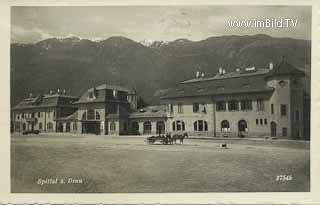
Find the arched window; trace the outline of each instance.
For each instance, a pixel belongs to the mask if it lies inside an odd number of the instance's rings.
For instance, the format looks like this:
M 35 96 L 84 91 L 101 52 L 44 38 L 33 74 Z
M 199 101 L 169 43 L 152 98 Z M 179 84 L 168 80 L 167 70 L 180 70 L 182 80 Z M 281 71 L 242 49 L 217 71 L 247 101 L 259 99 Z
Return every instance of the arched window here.
M 94 120 L 95 118 L 95 111 L 93 110 L 88 110 L 87 117 L 88 120 Z
M 96 120 L 100 120 L 100 116 L 99 112 L 96 111 Z
M 172 123 L 173 131 L 185 131 L 185 125 L 184 121 L 178 120 L 176 121 L 175 121 Z
M 87 113 L 85 111 L 82 115 L 82 120 L 86 120 L 87 118 Z
M 116 129 L 116 127 L 115 122 L 111 122 L 110 125 L 110 129 L 111 131 L 115 131 Z
M 197 120 L 199 121 L 195 121 L 194 124 L 194 131 L 208 131 L 208 126 L 207 121 L 201 120 Z
M 221 131 L 224 132 L 229 132 L 230 130 L 230 126 L 229 121 L 225 120 L 224 119 L 221 123 Z

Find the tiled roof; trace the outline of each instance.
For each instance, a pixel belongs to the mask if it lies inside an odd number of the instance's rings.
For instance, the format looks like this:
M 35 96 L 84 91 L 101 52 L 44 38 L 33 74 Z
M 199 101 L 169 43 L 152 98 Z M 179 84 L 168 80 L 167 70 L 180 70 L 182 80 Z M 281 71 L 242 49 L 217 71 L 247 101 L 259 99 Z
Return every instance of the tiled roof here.
M 60 106 L 67 107 L 75 107 L 72 103 L 76 101 L 78 97 L 61 94 L 55 94 L 51 95 L 47 94 L 49 95 L 38 95 L 35 97 L 30 97 L 23 100 L 17 105 L 12 109 L 14 110 L 27 109 L 37 108 L 56 107 L 62 107 Z
M 306 74 L 303 71 L 299 70 L 295 67 L 292 65 L 288 63 L 284 60 L 282 60 L 277 66 L 266 75 L 266 77 L 278 76 L 285 75 L 299 75 L 303 76 Z
M 267 69 L 256 69 L 253 71 L 236 71 L 208 78 L 198 78 L 182 82 L 175 88 L 170 89 L 166 94 L 161 97 L 163 99 L 176 98 L 183 97 L 200 96 L 215 95 L 234 94 L 243 93 L 262 92 L 273 91 L 273 88 L 267 87 L 265 79 L 266 74 L 270 71 Z
M 135 92 L 133 91 L 121 86 L 115 85 L 102 84 L 102 85 L 92 88 L 88 89 L 80 98 L 77 102 L 75 102 L 76 104 L 83 103 L 101 103 L 106 102 L 106 90 L 113 90 L 130 93 L 131 93 Z M 96 96 L 95 94 L 94 98 L 89 98 L 89 93 L 94 91 L 96 92 Z M 108 99 L 108 101 L 112 101 L 117 102 L 120 100 L 114 99 Z
M 129 114 L 129 118 L 133 119 L 134 118 L 143 118 L 150 117 L 159 118 L 163 118 L 167 117 L 166 110 L 166 105 L 157 105 L 155 106 L 148 106 L 139 110 L 136 111 Z

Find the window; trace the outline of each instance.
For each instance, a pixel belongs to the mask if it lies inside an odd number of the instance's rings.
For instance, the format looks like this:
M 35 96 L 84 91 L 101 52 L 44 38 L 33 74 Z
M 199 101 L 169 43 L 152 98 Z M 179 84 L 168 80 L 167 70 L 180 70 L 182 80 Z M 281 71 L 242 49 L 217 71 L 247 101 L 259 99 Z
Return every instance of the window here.
M 40 112 L 37 113 L 38 118 L 40 118 Z
M 257 99 L 257 110 L 259 111 L 263 111 L 264 109 L 264 103 L 263 99 Z
M 229 132 L 230 130 L 230 126 L 229 121 L 225 120 L 224 119 L 221 123 L 221 131 L 224 132 Z
M 183 106 L 180 102 L 178 105 L 178 113 L 183 113 Z
M 280 109 L 281 113 L 281 116 L 286 116 L 287 114 L 287 108 L 285 104 L 281 104 L 281 111 Z
M 193 112 L 199 112 L 199 103 L 193 103 Z
M 238 101 L 236 101 L 232 100 L 234 101 L 229 101 L 228 104 L 228 110 L 232 111 L 236 111 L 239 110 L 239 106 Z
M 42 123 L 40 121 L 39 126 L 39 130 L 42 130 Z
M 31 114 L 31 118 L 34 118 L 35 117 L 35 113 L 33 111 Z
M 21 119 L 20 118 L 19 114 L 17 114 L 16 117 L 17 120 Z
M 143 123 L 143 133 L 146 134 L 151 134 L 152 126 L 150 121 L 147 121 Z
M 267 119 L 264 119 L 264 124 L 267 125 Z
M 56 113 L 57 112 L 53 111 L 53 117 L 56 117 Z
M 25 113 L 22 113 L 22 118 L 25 118 Z
M 296 121 L 299 121 L 300 120 L 299 111 L 300 110 L 296 110 L 295 114 L 296 116 Z
M 185 129 L 185 123 L 183 121 L 177 120 L 178 121 L 174 121 L 172 124 L 173 131 L 184 131 Z
M 116 129 L 116 127 L 115 122 L 111 122 L 110 125 L 110 129 L 111 131 L 115 131 Z
M 208 131 L 208 125 L 206 121 L 202 120 L 197 120 L 199 121 L 195 121 L 194 124 L 194 131 Z
M 95 118 L 95 111 L 93 110 L 88 110 L 87 113 L 87 119 L 90 120 L 94 120 Z
M 85 111 L 82 115 L 82 120 L 86 120 L 87 118 L 87 113 Z
M 199 106 L 200 113 L 201 112 L 206 113 L 206 108 L 205 103 L 201 103 Z
M 218 101 L 216 104 L 217 107 L 216 108 L 217 111 L 226 111 L 226 105 L 225 101 Z
M 263 125 L 263 119 L 260 119 L 260 125 Z
M 282 129 L 282 136 L 285 136 L 283 137 L 287 136 L 287 129 L 288 128 L 284 127 Z
M 95 99 L 95 95 L 94 91 L 90 91 L 88 94 L 88 98 L 91 100 Z
M 250 100 L 242 100 L 241 103 L 241 110 L 252 110 L 252 101 Z
M 96 111 L 96 118 L 95 116 L 96 120 L 100 120 L 100 116 L 99 112 Z
M 169 109 L 170 113 L 173 113 L 173 104 L 169 104 Z
M 259 123 L 259 120 L 257 118 L 256 120 L 256 125 L 260 124 Z
M 271 104 L 271 114 L 274 114 L 274 104 Z
M 78 129 L 77 122 L 73 122 L 73 130 L 76 131 Z

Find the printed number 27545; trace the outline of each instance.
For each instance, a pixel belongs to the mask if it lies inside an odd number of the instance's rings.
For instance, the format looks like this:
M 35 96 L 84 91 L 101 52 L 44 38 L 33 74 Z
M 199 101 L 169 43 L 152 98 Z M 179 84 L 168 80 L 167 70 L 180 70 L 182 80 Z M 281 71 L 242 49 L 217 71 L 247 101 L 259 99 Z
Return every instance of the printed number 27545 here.
M 277 181 L 291 181 L 293 179 L 292 176 L 293 175 L 277 175 L 276 180 Z

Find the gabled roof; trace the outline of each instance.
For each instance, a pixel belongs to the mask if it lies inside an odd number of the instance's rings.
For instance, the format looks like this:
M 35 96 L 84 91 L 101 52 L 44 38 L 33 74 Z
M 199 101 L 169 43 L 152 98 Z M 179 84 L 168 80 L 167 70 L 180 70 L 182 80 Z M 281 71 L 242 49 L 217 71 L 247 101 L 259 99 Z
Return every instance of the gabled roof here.
M 292 65 L 287 62 L 283 59 L 274 69 L 270 71 L 266 77 L 280 76 L 287 75 L 295 75 L 304 76 L 305 74 L 304 72 L 298 69 Z
M 14 110 L 29 109 L 38 108 L 57 107 L 75 107 L 72 103 L 76 101 L 78 97 L 68 95 L 60 94 L 55 94 L 49 95 L 51 94 L 47 94 L 45 95 L 38 95 L 35 97 L 30 97 L 23 100 L 12 109 Z
M 164 99 L 177 98 L 181 97 L 204 96 L 209 96 L 231 94 L 249 93 L 260 92 L 269 92 L 274 90 L 273 88 L 267 87 L 267 84 L 264 78 L 269 71 L 268 69 L 257 69 L 253 71 L 236 71 L 232 72 L 222 75 L 217 75 L 213 77 L 207 78 L 199 78 L 185 81 L 177 85 L 177 87 L 169 90 L 165 95 L 160 98 Z
M 129 94 L 135 92 L 122 86 L 116 85 L 103 84 L 96 87 L 88 89 L 80 98 L 75 104 L 84 103 L 101 103 L 106 102 L 106 90 L 115 90 L 117 91 L 129 93 Z M 93 98 L 89 98 L 89 94 L 92 92 L 95 92 Z M 108 99 L 108 101 L 113 101 L 117 102 L 120 100 L 114 99 Z

